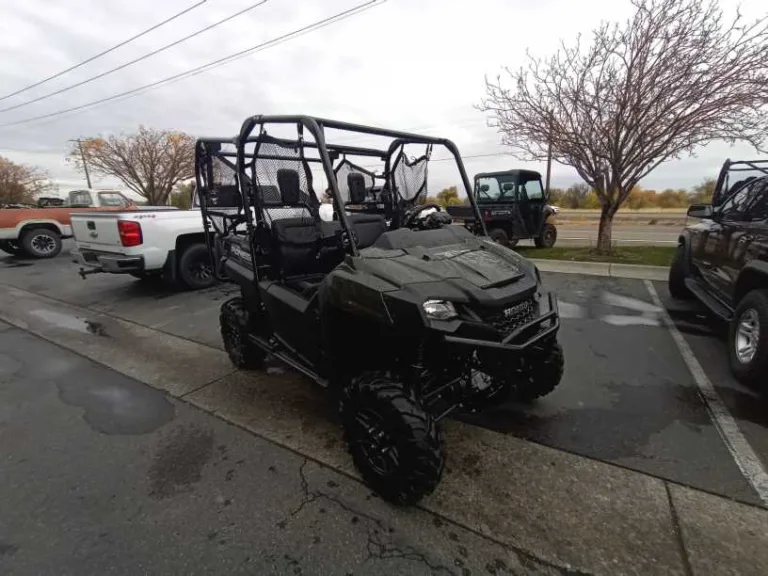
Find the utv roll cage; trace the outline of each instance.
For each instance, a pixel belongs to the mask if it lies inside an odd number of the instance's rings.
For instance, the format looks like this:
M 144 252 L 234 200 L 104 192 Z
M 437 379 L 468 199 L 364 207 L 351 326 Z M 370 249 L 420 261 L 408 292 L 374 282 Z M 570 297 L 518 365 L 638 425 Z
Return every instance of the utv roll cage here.
M 752 176 L 738 180 L 732 184 L 729 183 L 731 173 L 748 172 L 759 172 L 768 177 L 768 159 L 734 161 L 727 159 L 720 170 L 713 195 L 712 202 L 713 206 L 718 206 L 739 189 L 748 182 L 758 176 Z
M 433 146 L 442 146 L 453 155 L 468 198 L 482 231 L 486 235 L 471 183 L 456 146 L 451 140 L 302 115 L 256 115 L 245 120 L 238 135 L 233 138 L 200 138 L 196 144 L 196 182 L 206 235 L 216 264 L 217 274 L 222 280 L 216 241 L 233 232 L 247 234 L 255 244 L 272 222 L 268 213 L 282 204 L 280 183 L 293 188 L 298 195 L 288 213 L 293 217 L 316 217 L 320 202 L 314 186 L 311 166 L 320 166 L 329 184 L 325 192 L 331 199 L 347 252 L 355 257 L 360 253 L 348 212 L 351 204 L 359 205 L 357 211 L 384 213 L 392 229 L 402 226 L 404 216 L 426 193 L 426 172 Z M 372 148 L 329 142 L 326 135 L 329 130 L 365 136 L 375 136 L 391 139 L 387 148 Z M 375 159 L 384 162 L 384 173 L 378 174 L 351 161 L 348 156 Z M 266 129 L 295 126 L 296 138 L 275 137 Z M 411 145 L 423 145 L 427 149 L 422 156 L 408 158 L 404 148 Z M 263 268 L 252 249 L 251 257 L 254 273 Z M 275 168 L 281 165 L 297 166 L 299 175 Z M 303 203 L 306 210 L 300 210 L 294 205 Z

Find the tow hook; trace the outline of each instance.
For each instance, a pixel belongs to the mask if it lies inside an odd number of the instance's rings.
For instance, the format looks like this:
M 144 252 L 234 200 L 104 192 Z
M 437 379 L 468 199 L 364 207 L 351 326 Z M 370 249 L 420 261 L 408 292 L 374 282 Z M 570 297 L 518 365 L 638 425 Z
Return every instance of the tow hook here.
M 81 267 L 78 272 L 81 277 L 81 278 L 85 280 L 87 275 L 95 274 L 104 272 L 102 268 L 95 268 L 88 270 L 87 270 L 83 267 Z

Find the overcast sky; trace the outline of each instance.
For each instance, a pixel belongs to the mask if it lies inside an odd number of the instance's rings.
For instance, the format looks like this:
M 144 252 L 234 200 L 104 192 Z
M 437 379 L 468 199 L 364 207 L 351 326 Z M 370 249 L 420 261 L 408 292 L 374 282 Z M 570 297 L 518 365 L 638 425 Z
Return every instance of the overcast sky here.
M 129 98 L 95 107 L 86 111 L 0 129 L 0 154 L 14 161 L 39 165 L 50 171 L 62 192 L 84 184 L 83 177 L 64 162 L 68 139 L 132 131 L 140 124 L 158 128 L 183 130 L 197 136 L 235 135 L 246 115 L 262 113 L 302 113 L 429 133 L 454 139 L 464 156 L 505 153 L 496 130 L 487 127 L 483 114 L 472 107 L 482 99 L 484 75 L 496 75 L 503 66 L 520 66 L 527 50 L 544 56 L 556 49 L 558 39 L 573 40 L 578 32 L 590 32 L 601 20 L 626 18 L 631 8 L 629 0 L 537 0 L 390 0 L 372 9 L 325 28 L 206 72 Z M 0 97 L 67 68 L 195 4 L 198 0 L 67 0 L 0 0 Z M 264 5 L 176 47 L 85 86 L 15 110 L 0 113 L 0 125 L 83 104 L 141 86 L 263 42 L 360 4 L 365 0 L 269 0 Z M 208 0 L 205 4 L 157 30 L 77 70 L 0 103 L 0 108 L 21 103 L 107 70 L 186 35 L 252 4 L 256 0 Z M 641 184 L 650 188 L 689 187 L 715 175 L 725 157 L 755 157 L 749 146 L 714 143 L 691 158 L 665 163 Z M 507 155 L 465 159 L 470 176 L 475 172 L 524 167 L 545 171 L 543 165 L 521 162 Z M 455 171 L 444 161 L 430 166 L 430 191 L 458 182 Z M 552 186 L 566 187 L 579 179 L 571 168 L 554 165 Z M 762 0 L 743 0 L 741 12 L 752 17 L 762 14 Z M 736 1 L 722 0 L 725 10 L 735 10 Z M 94 182 L 97 187 L 116 185 L 107 179 Z

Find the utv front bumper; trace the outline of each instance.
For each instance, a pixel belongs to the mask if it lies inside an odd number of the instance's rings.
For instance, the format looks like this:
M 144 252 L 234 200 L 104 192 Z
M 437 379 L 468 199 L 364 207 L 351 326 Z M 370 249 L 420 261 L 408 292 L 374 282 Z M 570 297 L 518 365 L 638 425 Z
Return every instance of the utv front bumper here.
M 560 326 L 557 300 L 554 292 L 542 293 L 536 302 L 538 308 L 536 318 L 528 319 L 517 325 L 508 334 L 498 334 L 498 338 L 490 339 L 475 337 L 460 336 L 455 334 L 446 334 L 442 337 L 446 343 L 506 350 L 513 352 L 520 352 L 556 334 Z

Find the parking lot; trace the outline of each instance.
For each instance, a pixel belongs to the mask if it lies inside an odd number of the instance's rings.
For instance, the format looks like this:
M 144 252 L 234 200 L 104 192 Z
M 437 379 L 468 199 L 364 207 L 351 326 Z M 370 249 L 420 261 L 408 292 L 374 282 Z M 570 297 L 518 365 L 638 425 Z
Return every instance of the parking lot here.
M 558 293 L 563 319 L 560 337 L 566 356 L 566 371 L 562 384 L 550 395 L 529 406 L 511 404 L 477 416 L 463 417 L 473 424 L 574 453 L 618 465 L 748 503 L 759 504 L 760 499 L 737 466 L 708 413 L 695 382 L 652 299 L 645 281 L 639 280 L 545 273 L 544 283 Z M 0 259 L 1 283 L 220 349 L 218 317 L 220 303 L 236 292 L 233 286 L 224 285 L 202 292 L 178 292 L 127 277 L 103 274 L 80 279 L 76 267 L 64 253 L 53 261 Z M 728 371 L 723 329 L 694 306 L 671 301 L 663 282 L 654 282 L 654 288 L 752 448 L 768 467 L 768 409 L 756 393 L 734 381 Z
M 598 466 L 600 461 L 671 482 L 673 486 L 690 487 L 751 505 L 766 506 L 739 464 L 738 448 L 725 442 L 664 319 L 668 313 L 708 377 L 763 468 L 768 467 L 768 408 L 757 394 L 733 381 L 728 371 L 722 328 L 695 307 L 670 301 L 664 283 L 604 277 L 544 273 L 544 283 L 557 292 L 563 321 L 559 336 L 566 354 L 566 373 L 558 390 L 531 405 L 509 404 L 477 416 L 462 416 L 454 419 L 473 426 L 449 429 L 449 454 L 461 454 L 449 463 L 448 473 L 466 479 L 457 493 L 448 479 L 425 506 L 484 533 L 511 530 L 508 516 L 494 524 L 491 510 L 481 509 L 482 495 L 477 495 L 476 510 L 463 510 L 459 503 L 468 489 L 466 481 L 489 471 L 479 469 L 477 452 L 467 447 L 476 441 L 494 449 L 500 470 L 509 469 L 510 463 L 502 458 L 506 449 L 517 458 L 531 458 L 520 467 L 535 465 L 525 446 L 545 446 L 585 458 L 566 461 L 573 471 L 595 462 L 595 477 L 606 477 L 606 485 L 578 488 L 603 494 L 615 490 L 616 502 L 601 505 L 600 513 L 617 514 L 615 507 L 633 506 L 645 484 L 631 484 L 629 476 L 613 477 L 615 468 Z M 254 379 L 232 370 L 219 351 L 218 316 L 220 304 L 236 290 L 227 284 L 202 292 L 177 292 L 158 285 L 106 274 L 80 278 L 66 251 L 51 261 L 0 257 L 0 314 L 12 323 L 38 333 L 53 330 L 57 338 L 77 340 L 90 358 L 109 358 L 105 363 L 128 375 L 141 372 L 141 357 L 162 367 L 143 380 L 193 404 L 349 474 L 355 474 L 345 456 L 336 431 L 326 425 L 327 409 L 310 383 L 278 366 L 271 368 L 266 376 Z M 203 346 L 176 354 L 157 346 L 158 339 L 144 340 L 144 334 L 168 334 Z M 515 490 L 512 470 L 506 478 L 485 479 L 477 491 Z M 542 555 L 574 560 L 594 552 L 544 549 Z M 542 546 L 535 531 L 526 537 L 515 532 L 510 538 L 521 545 Z M 184 368 L 209 356 L 214 359 L 195 372 Z M 553 467 L 559 462 L 555 452 L 545 452 Z M 590 521 L 595 527 L 606 523 L 597 513 Z M 653 290 L 662 301 L 663 309 L 654 304 Z M 564 492 L 562 506 L 574 497 Z

